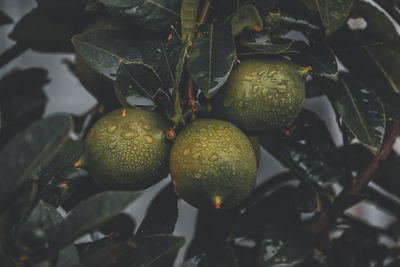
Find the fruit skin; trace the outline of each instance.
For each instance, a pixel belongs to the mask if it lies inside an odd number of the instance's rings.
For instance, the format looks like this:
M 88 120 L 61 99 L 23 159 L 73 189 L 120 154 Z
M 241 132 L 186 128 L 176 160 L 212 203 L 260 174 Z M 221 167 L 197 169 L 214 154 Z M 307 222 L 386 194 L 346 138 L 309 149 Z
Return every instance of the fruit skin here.
M 88 170 L 90 174 L 98 185 L 106 189 L 126 189 L 139 190 L 144 189 L 156 183 L 168 175 L 168 160 L 171 144 L 165 137 L 165 132 L 169 125 L 164 117 L 157 113 L 148 111 L 131 109 L 118 109 L 108 114 L 95 123 L 95 124 L 90 130 L 85 140 L 85 151 L 81 161 L 84 168 Z
M 256 157 L 252 146 L 246 135 L 239 129 L 231 123 L 219 120 L 211 119 L 198 119 L 184 128 L 178 135 L 171 149 L 170 164 L 170 172 L 177 195 L 181 197 L 190 204 L 200 209 L 214 210 L 219 208 L 224 209 L 233 208 L 248 196 L 253 188 L 256 180 L 257 170 Z
M 260 154 L 260 144 L 258 138 L 259 137 L 249 136 L 248 137 L 249 141 L 250 141 L 254 151 L 256 158 L 257 166 L 259 166 Z
M 305 81 L 310 68 L 303 68 L 287 60 L 255 59 L 243 61 L 233 70 L 228 79 L 227 82 L 216 96 L 213 102 L 213 111 L 216 117 L 232 122 L 245 132 L 252 135 L 257 135 L 275 131 L 282 127 L 289 126 L 299 114 L 303 107 L 305 99 Z

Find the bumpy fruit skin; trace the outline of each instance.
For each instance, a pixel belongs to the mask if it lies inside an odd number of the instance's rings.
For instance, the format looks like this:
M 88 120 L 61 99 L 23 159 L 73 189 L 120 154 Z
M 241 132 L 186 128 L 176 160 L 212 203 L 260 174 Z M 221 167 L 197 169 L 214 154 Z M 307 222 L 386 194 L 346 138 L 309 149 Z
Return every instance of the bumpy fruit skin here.
M 305 98 L 305 82 L 308 72 L 308 68 L 302 68 L 295 64 L 286 60 L 252 59 L 251 60 L 243 61 L 233 70 L 224 86 L 216 96 L 213 102 L 213 109 L 216 117 L 232 122 L 248 134 L 263 134 L 267 132 L 275 131 L 281 127 L 290 125 L 300 112 L 303 107 Z
M 259 166 L 260 154 L 260 144 L 258 138 L 259 137 L 249 136 L 249 141 L 250 141 L 254 151 L 256 158 L 257 166 Z
M 185 127 L 178 135 L 172 147 L 170 159 L 170 172 L 175 188 L 175 192 L 186 201 L 190 204 L 200 209 L 212 210 L 219 209 L 228 209 L 237 205 L 249 195 L 255 184 L 257 172 L 257 167 L 255 154 L 252 146 L 249 140 L 243 132 L 231 123 L 219 120 L 211 119 L 199 119 Z
M 108 114 L 95 123 L 89 132 L 85 140 L 86 147 L 84 155 L 82 159 L 83 163 L 83 167 L 87 169 L 97 184 L 102 187 L 108 189 L 128 189 L 139 190 L 144 189 L 156 183 L 168 175 L 168 160 L 170 149 L 170 143 L 165 137 L 165 132 L 168 127 L 168 123 L 160 114 L 148 111 L 131 109 L 118 109 Z

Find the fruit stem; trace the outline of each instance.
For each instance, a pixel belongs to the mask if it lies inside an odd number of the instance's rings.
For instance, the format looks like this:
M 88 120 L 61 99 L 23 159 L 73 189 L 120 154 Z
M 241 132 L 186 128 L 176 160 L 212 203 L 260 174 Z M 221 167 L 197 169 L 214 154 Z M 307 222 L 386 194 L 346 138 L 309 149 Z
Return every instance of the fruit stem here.
M 222 200 L 222 198 L 221 197 L 217 195 L 217 196 L 214 197 L 214 203 L 215 207 L 217 210 L 221 208 Z

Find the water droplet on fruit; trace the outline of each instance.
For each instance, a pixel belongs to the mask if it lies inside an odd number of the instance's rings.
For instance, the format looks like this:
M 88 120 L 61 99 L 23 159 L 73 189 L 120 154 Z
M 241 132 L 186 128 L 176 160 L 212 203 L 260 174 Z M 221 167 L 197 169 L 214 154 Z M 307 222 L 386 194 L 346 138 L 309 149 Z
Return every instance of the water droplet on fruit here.
M 151 144 L 155 141 L 154 140 L 151 136 L 147 135 L 145 135 L 144 138 L 147 143 Z
M 200 173 L 196 173 L 195 176 L 195 178 L 199 179 L 200 177 L 201 179 L 201 174 Z
M 250 76 L 245 76 L 244 79 L 246 81 L 251 81 L 254 79 Z
M 143 126 L 143 129 L 148 132 L 152 129 L 151 126 L 150 126 L 146 124 L 146 125 Z
M 116 147 L 116 143 L 110 143 L 109 146 L 110 149 L 114 149 Z
M 134 138 L 137 137 L 138 133 L 137 135 L 137 132 L 131 131 L 126 131 L 121 134 L 121 135 L 125 140 L 129 140 Z
M 265 71 L 261 71 L 257 73 L 259 74 L 257 75 L 261 76 L 265 74 L 267 72 Z
M 244 106 L 244 102 L 242 101 L 240 102 L 239 102 L 238 106 L 241 108 L 245 107 Z
M 190 150 L 189 149 L 185 149 L 183 152 L 183 156 L 184 154 L 185 156 L 189 154 L 190 152 Z
M 197 154 L 193 154 L 192 158 L 194 159 L 198 159 L 200 155 L 200 153 L 195 153 Z
M 278 87 L 278 92 L 281 93 L 285 93 L 286 91 L 286 87 L 285 86 L 282 86 Z
M 111 134 L 114 133 L 117 128 L 117 126 L 115 125 L 111 125 L 107 128 L 107 132 Z
M 210 161 L 214 162 L 214 161 L 218 160 L 218 156 L 216 154 L 212 154 L 209 159 Z
M 139 141 L 138 140 L 134 140 L 133 143 L 137 145 L 138 143 L 139 145 Z

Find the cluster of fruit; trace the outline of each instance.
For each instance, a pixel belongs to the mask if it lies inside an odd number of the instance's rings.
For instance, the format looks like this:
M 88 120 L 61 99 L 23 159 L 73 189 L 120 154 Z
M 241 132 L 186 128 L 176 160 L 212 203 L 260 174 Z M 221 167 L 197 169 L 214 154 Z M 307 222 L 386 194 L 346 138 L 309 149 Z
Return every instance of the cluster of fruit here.
M 277 130 L 292 123 L 303 107 L 305 96 L 305 82 L 309 69 L 300 67 L 289 61 L 283 60 L 251 59 L 237 65 L 222 89 L 212 100 L 212 118 L 200 118 L 182 128 L 173 143 L 166 138 L 166 131 L 170 126 L 167 118 L 156 112 L 132 109 L 118 109 L 101 118 L 90 130 L 86 139 L 86 149 L 81 161 L 98 184 L 106 189 L 125 189 L 142 190 L 156 183 L 170 173 L 174 185 L 176 194 L 195 207 L 203 209 L 228 209 L 237 205 L 246 198 L 254 187 L 257 173 L 257 156 L 255 151 L 259 145 L 254 137 L 249 139 L 246 135 L 255 136 Z

